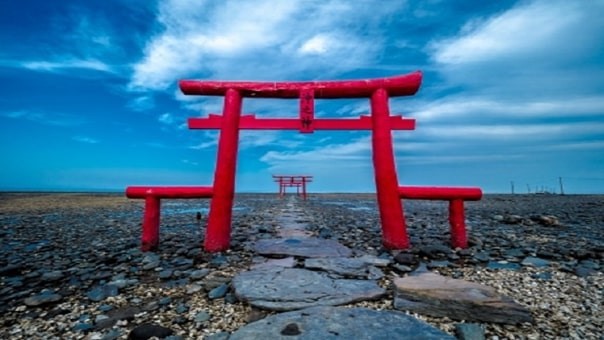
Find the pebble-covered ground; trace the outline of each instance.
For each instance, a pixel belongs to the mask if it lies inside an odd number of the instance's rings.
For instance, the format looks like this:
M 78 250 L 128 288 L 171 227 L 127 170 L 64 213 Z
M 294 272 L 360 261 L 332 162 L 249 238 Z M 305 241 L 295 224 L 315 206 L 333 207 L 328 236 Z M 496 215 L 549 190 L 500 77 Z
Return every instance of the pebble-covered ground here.
M 126 200 L 122 195 L 92 194 L 0 194 L 0 339 L 46 338 L 126 339 L 133 329 L 145 324 L 159 325 L 173 332 L 172 338 L 195 338 L 226 339 L 229 332 L 269 314 L 238 301 L 230 289 L 231 277 L 260 260 L 251 249 L 257 239 L 275 237 L 275 214 L 286 203 L 273 195 L 239 195 L 236 200 L 231 251 L 209 255 L 201 250 L 208 204 L 206 200 L 162 200 L 161 248 L 153 254 L 139 251 L 142 200 Z M 369 254 L 392 260 L 379 284 L 391 292 L 381 300 L 353 304 L 374 309 L 392 309 L 392 279 L 406 275 L 421 263 L 443 275 L 489 285 L 502 294 L 508 295 L 531 311 L 535 322 L 516 325 L 483 324 L 488 339 L 553 338 L 601 339 L 604 331 L 602 259 L 604 255 L 604 196 L 506 195 L 486 195 L 481 201 L 465 203 L 471 248 L 453 250 L 449 248 L 447 202 L 405 201 L 404 205 L 412 248 L 406 252 L 387 251 L 381 247 L 378 215 L 373 195 L 311 195 L 309 200 L 295 202 L 305 213 L 304 219 L 316 237 L 336 240 L 354 250 L 357 255 Z M 452 335 L 458 321 L 415 315 Z M 197 221 L 196 212 L 202 212 L 202 219 Z

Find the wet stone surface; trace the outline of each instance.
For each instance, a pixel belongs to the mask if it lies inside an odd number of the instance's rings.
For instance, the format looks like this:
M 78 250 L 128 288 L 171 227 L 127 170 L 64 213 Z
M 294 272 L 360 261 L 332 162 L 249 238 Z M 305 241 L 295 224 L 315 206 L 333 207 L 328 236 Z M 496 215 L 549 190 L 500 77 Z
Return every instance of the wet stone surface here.
M 404 338 L 439 339 L 455 339 L 455 338 L 423 322 L 401 312 L 391 311 L 376 311 L 364 308 L 316 307 L 285 313 L 277 314 L 249 324 L 239 329 L 231 335 L 230 340 L 257 339 L 349 339 L 381 339 Z
M 316 238 L 278 238 L 276 239 L 263 239 L 256 242 L 254 249 L 258 254 L 270 256 L 280 255 L 287 256 L 314 257 L 344 257 L 352 255 L 350 249 L 335 241 L 331 240 Z
M 278 268 L 274 267 L 243 272 L 237 275 L 232 282 L 236 295 L 239 299 L 259 308 L 277 311 L 285 311 L 299 309 L 313 306 L 340 305 L 353 302 L 376 299 L 385 294 L 386 290 L 378 286 L 375 281 L 367 280 L 337 279 L 331 278 L 325 273 L 296 268 Z

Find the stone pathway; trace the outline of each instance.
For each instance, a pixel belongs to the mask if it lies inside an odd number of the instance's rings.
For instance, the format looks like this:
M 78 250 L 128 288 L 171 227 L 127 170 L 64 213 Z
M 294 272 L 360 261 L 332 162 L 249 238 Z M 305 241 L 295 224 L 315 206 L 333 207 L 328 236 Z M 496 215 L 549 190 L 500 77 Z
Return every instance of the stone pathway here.
M 389 263 L 373 256 L 352 257 L 352 251 L 336 241 L 312 237 L 304 221 L 303 210 L 297 208 L 293 196 L 276 218 L 278 238 L 258 240 L 253 248 L 259 255 L 286 257 L 278 259 L 267 258 L 266 262 L 255 265 L 251 270 L 240 273 L 232 279 L 232 287 L 238 299 L 258 308 L 276 311 L 290 311 L 267 317 L 244 326 L 231 335 L 231 339 L 278 339 L 282 338 L 313 339 L 345 338 L 366 339 L 391 338 L 393 334 L 398 336 L 422 334 L 423 339 L 445 339 L 451 337 L 434 327 L 401 312 L 393 311 L 378 311 L 362 308 L 330 307 L 366 300 L 374 300 L 385 296 L 386 290 L 378 285 L 377 280 L 385 276 L 377 265 L 385 266 Z

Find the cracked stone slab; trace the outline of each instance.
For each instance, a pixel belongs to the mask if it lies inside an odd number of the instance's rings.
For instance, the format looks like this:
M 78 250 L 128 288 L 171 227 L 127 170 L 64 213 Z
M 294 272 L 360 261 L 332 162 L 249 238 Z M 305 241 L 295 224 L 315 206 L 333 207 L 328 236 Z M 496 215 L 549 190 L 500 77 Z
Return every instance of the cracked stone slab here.
M 374 266 L 368 263 L 363 258 L 335 257 L 331 257 L 329 258 L 313 258 L 305 259 L 304 267 L 310 269 L 319 269 L 338 276 L 362 279 L 369 279 L 376 280 L 382 278 L 384 275 L 382 271 Z
M 475 321 L 514 324 L 525 322 L 531 322 L 532 318 L 529 310 L 515 302 L 511 298 L 498 294 L 493 288 L 480 284 L 457 279 L 453 279 L 430 272 L 423 272 L 418 274 L 396 279 L 394 281 L 395 293 L 394 308 L 427 315 L 442 317 L 448 317 L 455 320 Z
M 262 239 L 257 241 L 254 246 L 254 250 L 261 255 L 280 255 L 306 257 L 349 257 L 353 253 L 350 249 L 334 240 L 315 238 L 288 238 Z
M 455 338 L 424 322 L 404 313 L 396 311 L 378 311 L 365 308 L 319 307 L 314 307 L 306 309 L 272 315 L 244 326 L 232 333 L 229 339 L 233 340 L 248 339 L 302 339 L 402 339 L 406 338 L 423 339 L 455 339 Z
M 337 279 L 330 278 L 327 273 L 297 268 L 282 268 L 272 267 L 242 272 L 233 278 L 232 283 L 237 298 L 259 308 L 277 311 L 287 311 L 316 306 L 332 306 L 367 300 L 373 300 L 379 298 L 385 294 L 386 290 L 378 286 L 376 282 L 371 280 Z

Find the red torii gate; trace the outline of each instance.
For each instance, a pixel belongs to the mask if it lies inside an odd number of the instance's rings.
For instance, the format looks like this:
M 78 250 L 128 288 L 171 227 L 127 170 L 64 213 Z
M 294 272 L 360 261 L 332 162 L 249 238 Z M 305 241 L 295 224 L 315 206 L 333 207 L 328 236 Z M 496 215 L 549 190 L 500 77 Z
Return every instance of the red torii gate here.
M 286 192 L 286 187 L 297 187 L 297 194 L 300 195 L 300 188 L 302 188 L 302 196 L 305 201 L 307 197 L 306 183 L 312 182 L 313 176 L 305 175 L 272 175 L 275 182 L 279 183 L 279 197 L 282 198 Z
M 479 188 L 423 187 L 399 187 L 395 165 L 391 130 L 415 130 L 415 120 L 399 116 L 389 116 L 389 97 L 414 95 L 420 87 L 422 76 L 420 71 L 408 74 L 394 77 L 363 80 L 296 82 L 235 82 L 183 80 L 179 84 L 182 92 L 187 95 L 225 96 L 222 115 L 211 114 L 204 118 L 189 118 L 188 123 L 190 129 L 220 129 L 213 187 L 130 187 L 125 191 L 129 198 L 146 198 L 142 245 L 143 251 L 157 247 L 159 240 L 160 198 L 211 198 L 210 210 L 204 245 L 206 250 L 212 252 L 225 250 L 229 247 L 239 133 L 240 129 L 298 130 L 302 133 L 312 133 L 316 130 L 372 130 L 373 161 L 378 203 L 382 228 L 382 241 L 385 248 L 402 249 L 409 247 L 409 239 L 406 230 L 401 198 L 449 200 L 452 246 L 465 248 L 467 245 L 463 201 L 480 199 L 482 193 Z M 328 118 L 314 119 L 314 99 L 370 98 L 371 114 L 354 119 L 336 119 Z M 243 97 L 260 98 L 300 99 L 299 118 L 257 118 L 253 115 L 241 115 Z

